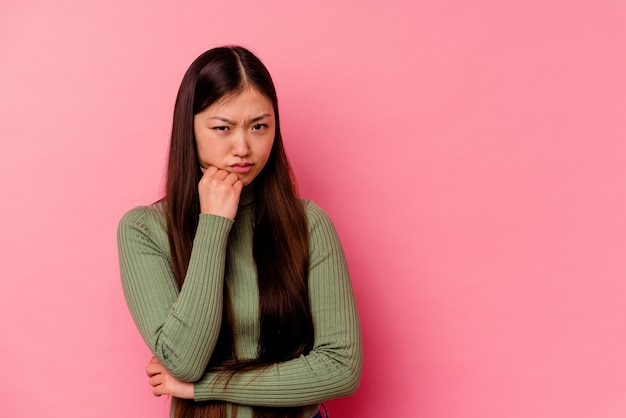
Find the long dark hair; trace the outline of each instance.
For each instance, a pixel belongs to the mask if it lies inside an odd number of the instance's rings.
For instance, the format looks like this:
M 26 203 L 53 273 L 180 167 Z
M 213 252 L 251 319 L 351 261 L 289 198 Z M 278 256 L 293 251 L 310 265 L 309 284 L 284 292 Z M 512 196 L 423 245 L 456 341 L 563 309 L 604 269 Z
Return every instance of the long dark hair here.
M 260 336 L 257 359 L 248 360 L 237 359 L 233 347 L 230 299 L 225 288 L 225 307 L 220 336 L 209 367 L 231 376 L 241 371 L 262 368 L 273 363 L 295 358 L 310 351 L 313 345 L 313 324 L 310 309 L 307 283 L 308 275 L 308 229 L 303 206 L 297 195 L 293 175 L 284 150 L 280 129 L 276 91 L 269 72 L 257 57 L 246 49 L 237 45 L 212 49 L 202 54 L 193 62 L 183 78 L 176 100 L 168 165 L 165 197 L 167 226 L 173 270 L 179 289 L 184 281 L 191 254 L 193 241 L 198 223 L 200 208 L 197 186 L 202 174 L 199 167 L 193 127 L 193 116 L 210 106 L 221 98 L 238 93 L 248 87 L 253 87 L 272 101 L 275 118 L 275 137 L 268 162 L 255 181 L 255 201 L 253 235 L 253 255 L 256 266 L 259 291 Z M 182 418 L 224 418 L 226 413 L 224 402 L 200 402 L 177 400 L 175 416 Z M 254 418 L 288 418 L 302 415 L 302 408 L 254 408 Z

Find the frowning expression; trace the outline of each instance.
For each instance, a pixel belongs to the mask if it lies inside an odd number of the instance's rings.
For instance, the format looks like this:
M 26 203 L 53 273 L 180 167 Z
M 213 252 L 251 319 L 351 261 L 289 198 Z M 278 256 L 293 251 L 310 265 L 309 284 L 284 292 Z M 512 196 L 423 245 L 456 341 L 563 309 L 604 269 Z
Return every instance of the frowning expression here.
M 273 145 L 275 134 L 275 119 L 273 107 L 271 100 L 253 88 L 246 88 L 241 92 L 232 96 L 225 97 L 194 116 L 194 130 L 200 166 L 206 169 L 211 166 L 237 174 L 244 186 L 250 184 L 262 170 L 267 162 Z

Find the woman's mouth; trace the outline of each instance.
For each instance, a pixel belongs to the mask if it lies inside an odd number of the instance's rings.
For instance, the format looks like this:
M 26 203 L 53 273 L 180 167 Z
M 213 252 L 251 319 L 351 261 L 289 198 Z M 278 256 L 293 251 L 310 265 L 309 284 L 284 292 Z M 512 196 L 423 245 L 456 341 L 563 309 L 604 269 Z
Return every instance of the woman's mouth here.
M 249 172 L 252 168 L 252 163 L 242 162 L 241 163 L 237 163 L 230 165 L 231 170 L 236 173 L 240 173 L 240 174 Z

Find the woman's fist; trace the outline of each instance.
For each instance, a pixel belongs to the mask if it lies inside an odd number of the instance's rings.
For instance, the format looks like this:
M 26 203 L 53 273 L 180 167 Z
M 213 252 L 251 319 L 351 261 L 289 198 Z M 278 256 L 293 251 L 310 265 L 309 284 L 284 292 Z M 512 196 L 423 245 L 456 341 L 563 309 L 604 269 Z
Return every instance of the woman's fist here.
M 207 169 L 202 168 L 203 174 L 198 185 L 201 213 L 210 214 L 225 217 L 230 219 L 234 219 L 237 212 L 240 195 L 244 184 L 239 179 L 237 175 L 210 165 Z

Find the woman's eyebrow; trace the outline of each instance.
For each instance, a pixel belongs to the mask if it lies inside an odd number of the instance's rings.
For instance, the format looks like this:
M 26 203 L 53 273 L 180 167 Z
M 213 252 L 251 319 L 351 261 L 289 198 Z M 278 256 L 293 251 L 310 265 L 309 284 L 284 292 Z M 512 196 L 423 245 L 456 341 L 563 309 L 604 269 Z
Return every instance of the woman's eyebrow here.
M 232 125 L 238 124 L 234 121 L 226 117 L 222 116 L 213 116 L 208 118 L 210 120 L 217 120 L 225 122 Z M 266 113 L 251 119 L 246 124 L 250 124 L 261 120 L 271 116 L 271 115 L 272 114 Z
M 271 114 L 267 113 L 262 115 L 261 115 L 252 119 L 248 122 L 249 124 L 252 123 L 256 122 L 271 116 Z
M 213 116 L 208 118 L 210 120 L 217 120 L 225 122 L 233 125 L 237 123 L 225 117 L 221 116 Z

